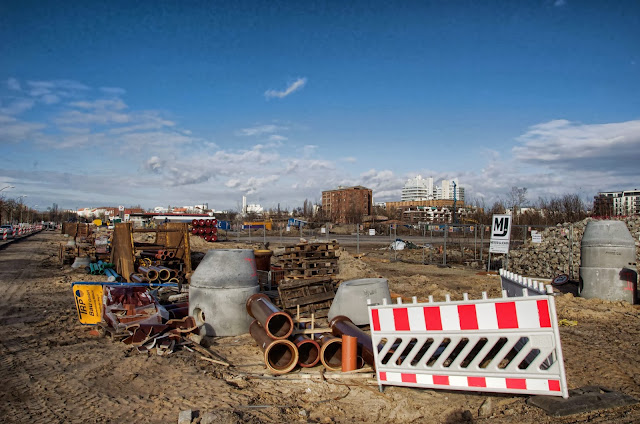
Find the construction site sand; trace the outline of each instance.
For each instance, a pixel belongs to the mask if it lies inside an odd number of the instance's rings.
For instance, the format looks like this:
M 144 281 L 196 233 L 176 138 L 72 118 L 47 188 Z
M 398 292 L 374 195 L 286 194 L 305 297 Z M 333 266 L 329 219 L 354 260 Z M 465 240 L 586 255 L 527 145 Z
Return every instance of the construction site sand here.
M 147 423 L 176 423 L 179 411 L 187 409 L 214 413 L 218 422 L 430 422 L 438 423 L 475 422 L 521 423 L 640 422 L 640 405 L 552 419 L 538 409 L 525 403 L 526 397 L 388 387 L 380 394 L 374 380 L 303 380 L 256 379 L 256 375 L 270 378 L 261 364 L 262 353 L 248 335 L 215 339 L 211 347 L 238 366 L 230 369 L 198 359 L 200 355 L 183 350 L 166 357 L 150 356 L 132 351 L 122 343 L 89 335 L 87 329 L 78 323 L 70 287 L 71 282 L 86 280 L 90 276 L 58 264 L 57 249 L 62 238 L 59 234 L 41 233 L 0 251 L 0 373 L 3 383 L 0 388 L 0 421 L 12 423 L 124 422 Z M 627 304 L 577 298 L 565 295 L 558 298 L 558 318 L 577 322 L 576 326 L 560 327 L 569 387 L 603 385 L 640 398 L 640 309 Z M 466 269 L 395 263 L 343 255 L 339 263 L 349 269 L 341 271 L 341 276 L 352 278 L 381 275 L 389 279 L 391 290 L 403 296 L 424 298 L 431 294 L 439 301 L 448 292 L 457 300 L 467 291 L 473 298 L 483 292 L 499 293 L 497 277 L 476 274 Z M 300 378 L 301 372 L 297 371 L 282 378 Z M 304 372 L 321 373 L 319 367 Z M 478 416 L 482 404 L 486 415 Z

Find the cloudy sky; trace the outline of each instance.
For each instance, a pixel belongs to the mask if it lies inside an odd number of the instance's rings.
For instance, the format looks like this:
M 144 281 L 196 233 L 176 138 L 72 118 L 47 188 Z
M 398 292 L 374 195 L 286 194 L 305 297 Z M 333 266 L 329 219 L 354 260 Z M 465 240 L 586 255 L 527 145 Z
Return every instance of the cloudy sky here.
M 297 207 L 306 199 L 319 201 L 323 190 L 356 183 L 373 189 L 375 201 L 399 200 L 403 181 L 416 175 L 459 179 L 469 199 L 504 199 L 511 186 L 528 187 L 529 200 L 575 192 L 587 200 L 598 191 L 640 188 L 640 3 L 561 0 L 499 2 L 453 1 L 394 2 L 369 0 L 360 2 L 164 2 L 3 2 L 0 8 L 0 138 L 2 153 L 0 180 L 5 197 L 25 196 L 26 204 L 41 210 L 55 202 L 64 208 L 123 204 L 147 207 L 207 203 L 217 209 L 237 209 L 243 195 L 267 207 Z

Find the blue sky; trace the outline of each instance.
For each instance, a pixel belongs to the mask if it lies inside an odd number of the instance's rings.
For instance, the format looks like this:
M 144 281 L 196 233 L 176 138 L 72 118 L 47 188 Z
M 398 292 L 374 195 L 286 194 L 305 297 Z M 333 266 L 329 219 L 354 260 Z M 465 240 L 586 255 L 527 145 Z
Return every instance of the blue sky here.
M 373 189 L 375 201 L 398 200 L 404 180 L 417 174 L 438 179 L 455 177 L 466 189 L 467 199 L 483 199 L 487 204 L 504 197 L 513 185 L 528 187 L 529 200 L 574 192 L 587 199 L 600 190 L 640 188 L 640 3 L 631 1 L 611 3 L 559 0 L 512 2 L 441 1 L 437 2 L 205 2 L 73 2 L 48 3 L 23 1 L 0 5 L 0 134 L 4 160 L 0 168 L 0 184 L 17 187 L 2 192 L 8 197 L 27 194 L 27 204 L 42 209 L 54 202 L 65 208 L 107 205 L 186 205 L 207 202 L 216 209 L 237 208 L 242 195 L 266 206 L 300 206 L 305 198 L 319 201 L 322 191 L 341 185 L 364 185 Z

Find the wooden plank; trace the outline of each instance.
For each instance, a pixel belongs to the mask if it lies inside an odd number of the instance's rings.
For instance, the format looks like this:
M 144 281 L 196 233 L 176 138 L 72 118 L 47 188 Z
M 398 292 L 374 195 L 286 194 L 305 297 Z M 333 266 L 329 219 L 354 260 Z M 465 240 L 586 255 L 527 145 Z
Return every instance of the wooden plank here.
M 300 287 L 318 283 L 331 282 L 331 277 L 317 277 L 301 281 L 302 280 L 289 280 L 285 279 L 280 282 L 279 289 L 286 289 Z
M 110 262 L 116 264 L 116 271 L 127 281 L 129 281 L 129 276 L 135 272 L 134 263 L 134 247 L 132 235 L 132 223 L 116 223 L 114 229 Z
M 327 292 L 321 293 L 304 297 L 294 298 L 285 299 L 281 293 L 281 300 L 285 308 L 289 308 L 298 305 L 306 305 L 333 299 L 336 295 L 332 292 Z

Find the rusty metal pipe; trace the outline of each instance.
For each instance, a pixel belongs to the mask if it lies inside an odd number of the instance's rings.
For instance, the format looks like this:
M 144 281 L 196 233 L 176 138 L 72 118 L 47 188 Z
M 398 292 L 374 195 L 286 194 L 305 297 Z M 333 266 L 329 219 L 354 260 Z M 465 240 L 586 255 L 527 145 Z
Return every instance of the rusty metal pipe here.
M 150 281 L 154 281 L 158 279 L 158 272 L 150 267 L 139 266 L 138 268 L 138 272 L 142 274 Z
M 320 359 L 323 365 L 328 369 L 332 371 L 340 371 L 342 367 L 342 339 L 326 334 L 322 334 L 318 339 L 321 346 L 320 355 Z
M 293 320 L 288 314 L 282 311 L 272 303 L 270 299 L 264 294 L 259 293 L 251 296 L 247 301 L 246 306 L 248 314 L 259 322 L 265 330 L 269 337 L 276 339 L 285 339 L 290 336 L 293 330 Z
M 288 340 L 275 340 L 271 338 L 256 319 L 251 324 L 249 330 L 251 335 L 263 351 L 265 364 L 270 371 L 275 374 L 284 374 L 289 372 L 294 369 L 298 361 L 299 357 L 298 349 L 294 343 Z
M 156 271 L 158 275 L 158 278 L 162 281 L 166 281 L 170 279 L 171 278 L 171 274 L 170 269 L 165 267 L 159 266 L 152 266 L 148 269 Z
M 130 276 L 129 281 L 133 283 L 143 283 L 145 284 L 149 282 L 147 278 L 140 274 L 138 274 L 132 273 Z
M 332 334 L 336 336 L 348 335 L 357 338 L 358 347 L 365 362 L 375 368 L 374 352 L 371 337 L 365 333 L 359 328 L 346 316 L 336 316 L 331 320 L 329 324 L 332 330 Z
M 357 352 L 358 348 L 357 343 L 357 338 L 352 336 L 346 335 L 342 335 L 342 372 L 346 372 L 353 371 L 357 369 Z
M 301 334 L 296 336 L 293 340 L 294 343 L 298 349 L 299 355 L 298 365 L 306 368 L 315 366 L 319 362 L 320 358 L 320 348 L 319 343 Z

